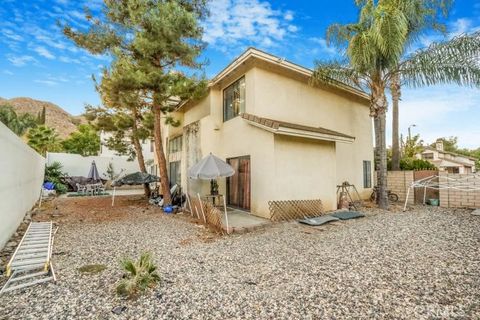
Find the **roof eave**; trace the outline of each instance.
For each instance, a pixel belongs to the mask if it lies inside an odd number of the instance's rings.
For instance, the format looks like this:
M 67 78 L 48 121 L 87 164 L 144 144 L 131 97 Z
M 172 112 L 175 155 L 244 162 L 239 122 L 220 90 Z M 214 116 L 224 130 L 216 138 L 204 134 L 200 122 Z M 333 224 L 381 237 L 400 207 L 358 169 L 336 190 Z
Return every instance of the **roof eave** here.
M 278 128 L 274 128 L 267 126 L 261 124 L 247 119 L 243 119 L 249 124 L 259 128 L 270 132 L 274 134 L 296 137 L 316 140 L 336 142 L 351 144 L 355 141 L 355 137 L 345 137 L 337 135 L 316 132 L 305 130 L 289 128 L 281 125 L 278 126 Z

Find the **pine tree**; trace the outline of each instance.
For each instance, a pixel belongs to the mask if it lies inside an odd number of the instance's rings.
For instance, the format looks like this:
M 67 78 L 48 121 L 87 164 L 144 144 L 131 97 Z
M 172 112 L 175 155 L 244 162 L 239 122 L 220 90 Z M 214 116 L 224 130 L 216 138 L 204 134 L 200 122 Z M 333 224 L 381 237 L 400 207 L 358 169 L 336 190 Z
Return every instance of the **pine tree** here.
M 112 71 L 112 77 L 118 85 L 119 92 L 124 90 L 140 92 L 144 102 L 150 109 L 154 116 L 154 135 L 156 156 L 161 178 L 162 191 L 167 205 L 171 202 L 166 160 L 162 138 L 161 119 L 163 115 L 166 124 L 177 124 L 176 120 L 171 117 L 171 113 L 177 104 L 203 95 L 206 89 L 206 82 L 203 77 L 189 76 L 178 71 L 179 68 L 199 69 L 204 65 L 197 60 L 204 46 L 201 40 L 203 31 L 198 21 L 207 14 L 205 0 L 185 0 L 181 1 L 155 0 L 129 0 L 121 1 L 105 0 L 106 19 L 102 20 L 93 18 L 90 13 L 86 15 L 92 25 L 87 32 L 76 31 L 66 25 L 63 32 L 79 46 L 97 54 L 110 53 L 114 58 L 118 68 L 122 73 Z

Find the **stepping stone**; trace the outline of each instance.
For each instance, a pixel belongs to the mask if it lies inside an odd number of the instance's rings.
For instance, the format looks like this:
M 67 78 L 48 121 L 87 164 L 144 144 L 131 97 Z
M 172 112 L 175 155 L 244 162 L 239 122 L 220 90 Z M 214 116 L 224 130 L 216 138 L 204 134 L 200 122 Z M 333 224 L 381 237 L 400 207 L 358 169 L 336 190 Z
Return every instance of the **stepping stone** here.
M 319 226 L 333 221 L 337 221 L 341 219 L 334 217 L 326 215 L 326 216 L 317 217 L 313 218 L 309 218 L 300 220 L 298 222 L 312 226 Z
M 339 212 L 331 214 L 329 215 L 336 218 L 337 218 L 341 220 L 346 220 L 358 218 L 362 217 L 366 217 L 365 216 L 363 213 L 352 211 L 348 211 L 344 212 Z

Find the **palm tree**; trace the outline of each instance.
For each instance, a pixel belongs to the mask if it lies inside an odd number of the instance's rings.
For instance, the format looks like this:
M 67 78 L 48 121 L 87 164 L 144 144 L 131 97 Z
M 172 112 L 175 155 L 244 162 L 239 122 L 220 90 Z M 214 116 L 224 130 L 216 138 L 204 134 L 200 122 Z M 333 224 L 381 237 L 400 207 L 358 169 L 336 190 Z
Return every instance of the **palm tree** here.
M 386 94 L 386 89 L 391 85 L 393 77 L 400 77 L 402 82 L 409 86 L 415 87 L 447 83 L 480 85 L 480 70 L 477 59 L 480 53 L 480 33 L 476 33 L 469 36 L 460 36 L 448 42 L 432 45 L 428 48 L 417 52 L 401 61 L 404 51 L 409 39 L 409 21 L 404 9 L 398 6 L 397 0 L 381 0 L 377 2 L 371 0 L 359 1 L 361 5 L 358 23 L 343 25 L 334 25 L 329 28 L 328 34 L 336 38 L 338 43 L 346 41 L 345 61 L 317 62 L 312 82 L 324 82 L 334 85 L 345 83 L 367 91 L 370 96 L 370 113 L 374 120 L 375 134 L 375 158 L 378 172 L 377 177 L 378 195 L 377 199 L 379 207 L 384 209 L 388 208 L 388 201 L 386 191 L 387 184 L 386 123 L 386 113 L 388 105 Z
M 8 105 L 4 106 L 0 106 L 0 122 L 4 123 L 9 129 L 19 136 L 23 136 L 28 129 L 36 126 L 36 119 L 32 115 L 27 113 L 18 115 L 12 107 Z
M 56 133 L 55 129 L 43 125 L 30 129 L 27 134 L 28 144 L 39 153 L 43 156 L 45 156 L 47 151 L 60 151 L 61 147 L 60 140 L 57 133 Z
M 406 49 L 414 44 L 424 32 L 432 30 L 445 34 L 446 30 L 445 24 L 439 22 L 439 18 L 447 18 L 452 2 L 451 0 L 414 0 L 406 1 L 397 1 L 397 5 L 404 11 L 408 21 L 408 35 Z M 401 88 L 402 84 L 398 75 L 394 75 L 391 80 L 390 87 L 392 102 L 392 171 L 400 170 L 400 163 L 399 126 L 399 105 L 402 93 Z

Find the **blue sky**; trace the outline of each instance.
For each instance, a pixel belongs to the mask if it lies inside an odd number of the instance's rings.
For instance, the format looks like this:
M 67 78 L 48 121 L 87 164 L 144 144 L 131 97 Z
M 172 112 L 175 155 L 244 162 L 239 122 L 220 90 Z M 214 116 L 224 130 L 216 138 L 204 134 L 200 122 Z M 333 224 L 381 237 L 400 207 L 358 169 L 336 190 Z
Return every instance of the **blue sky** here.
M 83 28 L 86 24 L 82 9 L 86 4 L 96 12 L 101 8 L 102 0 L 79 1 L 75 0 L 1 0 L 0 13 L 0 97 L 7 98 L 25 96 L 53 102 L 74 115 L 82 113 L 85 104 L 98 104 L 99 100 L 91 79 L 92 74 L 98 77 L 101 69 L 109 64 L 110 59 L 106 56 L 94 56 L 76 46 L 64 37 L 56 21 L 66 22 L 78 28 Z M 210 61 L 205 70 L 207 77 L 212 77 L 249 46 L 254 46 L 310 68 L 315 59 L 331 59 L 336 57 L 336 50 L 327 46 L 324 39 L 327 26 L 335 22 L 351 22 L 355 20 L 357 12 L 352 0 L 321 1 L 299 0 L 272 1 L 262 0 L 212 0 L 210 6 L 213 14 L 205 23 L 206 31 L 204 39 L 209 45 L 203 56 Z M 480 90 L 447 86 L 411 90 L 405 89 L 401 106 L 401 131 L 405 134 L 409 125 L 416 124 L 413 133 L 420 133 L 425 142 L 430 142 L 441 136 L 458 136 L 461 146 L 473 148 L 480 147 Z M 451 36 L 480 29 L 480 0 L 456 0 L 450 16 L 446 22 Z M 441 38 L 434 34 L 424 37 L 419 45 L 426 45 Z

